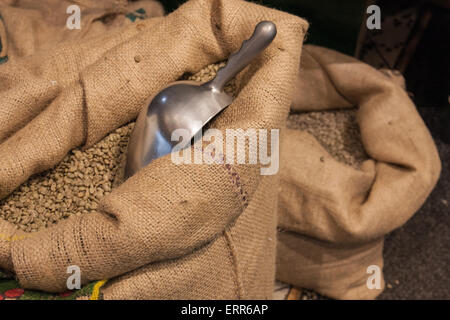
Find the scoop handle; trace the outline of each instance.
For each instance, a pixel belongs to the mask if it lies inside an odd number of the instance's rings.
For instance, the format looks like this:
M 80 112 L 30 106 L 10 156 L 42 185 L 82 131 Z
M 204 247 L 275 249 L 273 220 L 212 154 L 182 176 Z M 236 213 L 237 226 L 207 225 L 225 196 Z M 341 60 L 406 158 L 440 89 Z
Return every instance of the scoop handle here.
M 249 64 L 256 57 L 266 48 L 268 47 L 275 37 L 277 32 L 276 25 L 270 21 L 261 21 L 256 26 L 252 36 L 247 40 L 244 41 L 240 49 L 229 57 L 227 64 L 217 72 L 215 79 L 210 84 L 212 88 L 222 92 L 225 85 Z

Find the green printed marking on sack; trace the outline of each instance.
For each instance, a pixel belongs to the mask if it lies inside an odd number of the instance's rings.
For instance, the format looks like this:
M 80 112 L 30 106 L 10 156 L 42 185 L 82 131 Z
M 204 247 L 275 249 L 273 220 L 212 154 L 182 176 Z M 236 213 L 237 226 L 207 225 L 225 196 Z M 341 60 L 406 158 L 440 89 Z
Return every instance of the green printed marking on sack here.
M 5 46 L 3 44 L 1 34 L 0 37 L 0 64 L 6 63 L 8 60 L 8 55 L 7 57 L 6 52 L 2 52 L 6 49 L 4 49 Z M 0 16 L 0 22 L 4 20 L 3 19 L 1 15 Z
M 125 16 L 133 22 L 138 18 L 142 20 L 146 18 L 146 11 L 142 8 L 139 9 L 134 12 L 136 13 L 130 13 Z

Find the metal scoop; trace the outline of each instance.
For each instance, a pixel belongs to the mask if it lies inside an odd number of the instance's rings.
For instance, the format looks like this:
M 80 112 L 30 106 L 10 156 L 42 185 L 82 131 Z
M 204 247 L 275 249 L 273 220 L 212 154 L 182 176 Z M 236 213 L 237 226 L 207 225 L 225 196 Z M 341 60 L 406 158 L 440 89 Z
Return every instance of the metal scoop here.
M 138 117 L 128 145 L 127 160 L 125 171 L 125 178 L 128 178 L 155 159 L 170 153 L 173 146 L 179 143 L 179 141 L 171 141 L 172 132 L 177 129 L 186 129 L 191 135 L 191 139 L 206 124 L 222 110 L 232 103 L 232 97 L 224 92 L 225 85 L 241 71 L 272 42 L 276 35 L 276 27 L 274 23 L 269 21 L 262 21 L 257 25 L 251 38 L 244 41 L 240 50 L 230 56 L 226 66 L 220 69 L 214 79 L 201 85 L 194 81 L 179 81 L 170 85 L 157 94 L 146 107 L 140 113 Z M 187 146 L 191 141 L 187 141 Z

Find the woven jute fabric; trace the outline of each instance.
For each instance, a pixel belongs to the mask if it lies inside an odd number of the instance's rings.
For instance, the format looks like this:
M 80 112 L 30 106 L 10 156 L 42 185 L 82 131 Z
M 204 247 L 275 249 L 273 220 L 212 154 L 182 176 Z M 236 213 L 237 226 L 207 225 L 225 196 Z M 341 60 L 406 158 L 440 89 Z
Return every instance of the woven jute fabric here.
M 115 28 L 132 23 L 125 14 L 133 14 L 148 18 L 161 16 L 165 13 L 162 6 L 159 2 L 152 0 L 143 0 L 129 3 L 125 0 L 42 0 L 38 1 L 32 0 L 0 0 L 0 31 L 3 27 L 6 31 L 2 38 L 2 42 L 8 50 L 3 53 L 8 55 L 9 60 L 19 57 L 24 57 L 35 53 L 41 49 L 51 49 L 60 42 L 67 41 L 75 42 L 86 37 L 93 37 L 104 34 Z M 67 24 L 73 23 L 74 5 L 80 9 L 80 29 L 68 29 Z M 141 9 L 141 14 L 134 11 Z
M 323 48 L 309 45 L 304 47 L 297 87 L 292 106 L 294 112 L 303 112 L 358 107 L 357 119 L 364 148 L 370 159 L 363 162 L 359 170 L 334 160 L 313 136 L 300 130 L 286 130 L 282 141 L 280 174 L 281 188 L 279 195 L 279 235 L 277 257 L 277 278 L 300 287 L 310 288 L 330 297 L 342 299 L 368 299 L 376 297 L 385 286 L 382 278 L 378 289 L 367 283 L 373 271 L 373 266 L 383 267 L 382 248 L 384 235 L 404 224 L 421 206 L 435 185 L 440 175 L 441 165 L 434 141 L 411 100 L 395 79 L 391 80 L 386 75 L 351 57 Z
M 303 39 L 308 25 L 302 18 L 241 0 L 191 0 L 166 17 L 147 19 L 135 24 L 113 29 L 100 36 L 89 36 L 73 41 L 64 41 L 49 49 L 43 48 L 32 54 L 10 60 L 0 68 L 0 191 L 0 197 L 5 197 L 33 174 L 52 168 L 71 149 L 78 146 L 90 146 L 118 127 L 134 119 L 147 99 L 186 73 L 194 73 L 209 64 L 224 60 L 239 48 L 243 40 L 248 39 L 257 23 L 263 20 L 271 20 L 277 25 L 278 33 L 272 44 L 237 78 L 238 93 L 233 103 L 210 125 L 220 130 L 231 128 L 282 129 L 289 111 L 296 83 Z M 102 295 L 108 299 L 129 298 L 199 299 L 216 298 L 271 298 L 275 273 L 276 227 L 278 176 L 261 176 L 259 164 L 223 165 L 219 164 L 175 165 L 168 155 L 155 161 L 119 186 L 102 200 L 97 212 L 68 219 L 55 226 L 32 234 L 30 238 L 0 242 L 0 267 L 13 270 L 23 287 L 54 292 L 66 290 L 67 266 L 76 265 L 81 269 L 82 283 L 109 278 Z M 4 226 L 5 232 L 14 232 L 8 227 Z

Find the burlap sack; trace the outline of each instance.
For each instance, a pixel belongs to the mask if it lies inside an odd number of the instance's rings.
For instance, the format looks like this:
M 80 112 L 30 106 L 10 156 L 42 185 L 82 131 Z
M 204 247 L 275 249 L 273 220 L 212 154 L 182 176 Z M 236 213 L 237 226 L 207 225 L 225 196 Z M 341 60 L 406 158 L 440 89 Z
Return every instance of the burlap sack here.
M 35 54 L 10 61 L 0 68 L 0 197 L 4 197 L 33 174 L 51 168 L 72 148 L 81 145 L 92 145 L 112 130 L 135 118 L 146 99 L 187 72 L 194 72 L 209 64 L 225 59 L 248 38 L 259 20 L 273 20 L 279 32 L 273 43 L 237 80 L 239 93 L 233 103 L 211 125 L 216 128 L 281 128 L 284 124 L 293 95 L 302 45 L 308 23 L 297 17 L 240 0 L 194 0 L 188 2 L 166 17 L 150 19 L 124 28 L 115 29 L 100 37 L 88 38 L 74 42 L 66 41 L 49 50 L 42 49 Z M 52 291 L 65 290 L 69 264 L 81 267 L 83 283 L 98 279 L 111 279 L 103 289 L 104 298 L 162 298 L 166 299 L 209 298 L 271 298 L 274 280 L 276 221 L 278 176 L 260 176 L 259 165 L 175 165 L 167 155 L 144 168 L 103 199 L 97 212 L 67 220 L 53 227 L 34 234 L 29 238 L 1 243 L 0 267 L 12 267 L 23 287 Z
M 406 222 L 422 205 L 434 186 L 439 176 L 441 165 L 434 142 L 413 104 L 403 89 L 383 74 L 367 65 L 337 52 L 316 46 L 304 46 L 296 93 L 292 106 L 293 111 L 326 110 L 358 106 L 357 118 L 364 147 L 371 159 L 364 162 L 360 170 L 345 165 L 334 160 L 312 135 L 298 130 L 287 130 L 282 145 L 280 177 L 281 183 L 279 206 L 279 226 L 282 231 L 278 235 L 277 278 L 300 287 L 310 288 L 330 297 L 342 299 L 363 299 L 376 297 L 384 287 L 384 281 L 380 278 L 380 288 L 368 289 L 377 283 L 372 277 L 374 270 L 367 267 L 374 265 L 382 270 L 383 264 L 382 254 L 383 236 Z
M 161 16 L 165 13 L 162 6 L 159 2 L 152 0 L 143 0 L 129 3 L 125 0 L 42 0 L 38 1 L 32 0 L 0 0 L 0 34 L 2 43 L 5 48 L 0 56 L 7 55 L 9 60 L 30 55 L 41 49 L 51 49 L 57 44 L 63 41 L 76 41 L 88 37 L 93 37 L 104 34 L 113 29 L 128 24 L 132 24 L 133 17 L 149 18 Z M 76 5 L 81 9 L 80 19 L 81 29 L 69 29 L 66 22 L 72 22 L 73 10 L 66 11 L 71 5 Z M 2 37 L 1 34 L 3 28 L 6 32 Z

